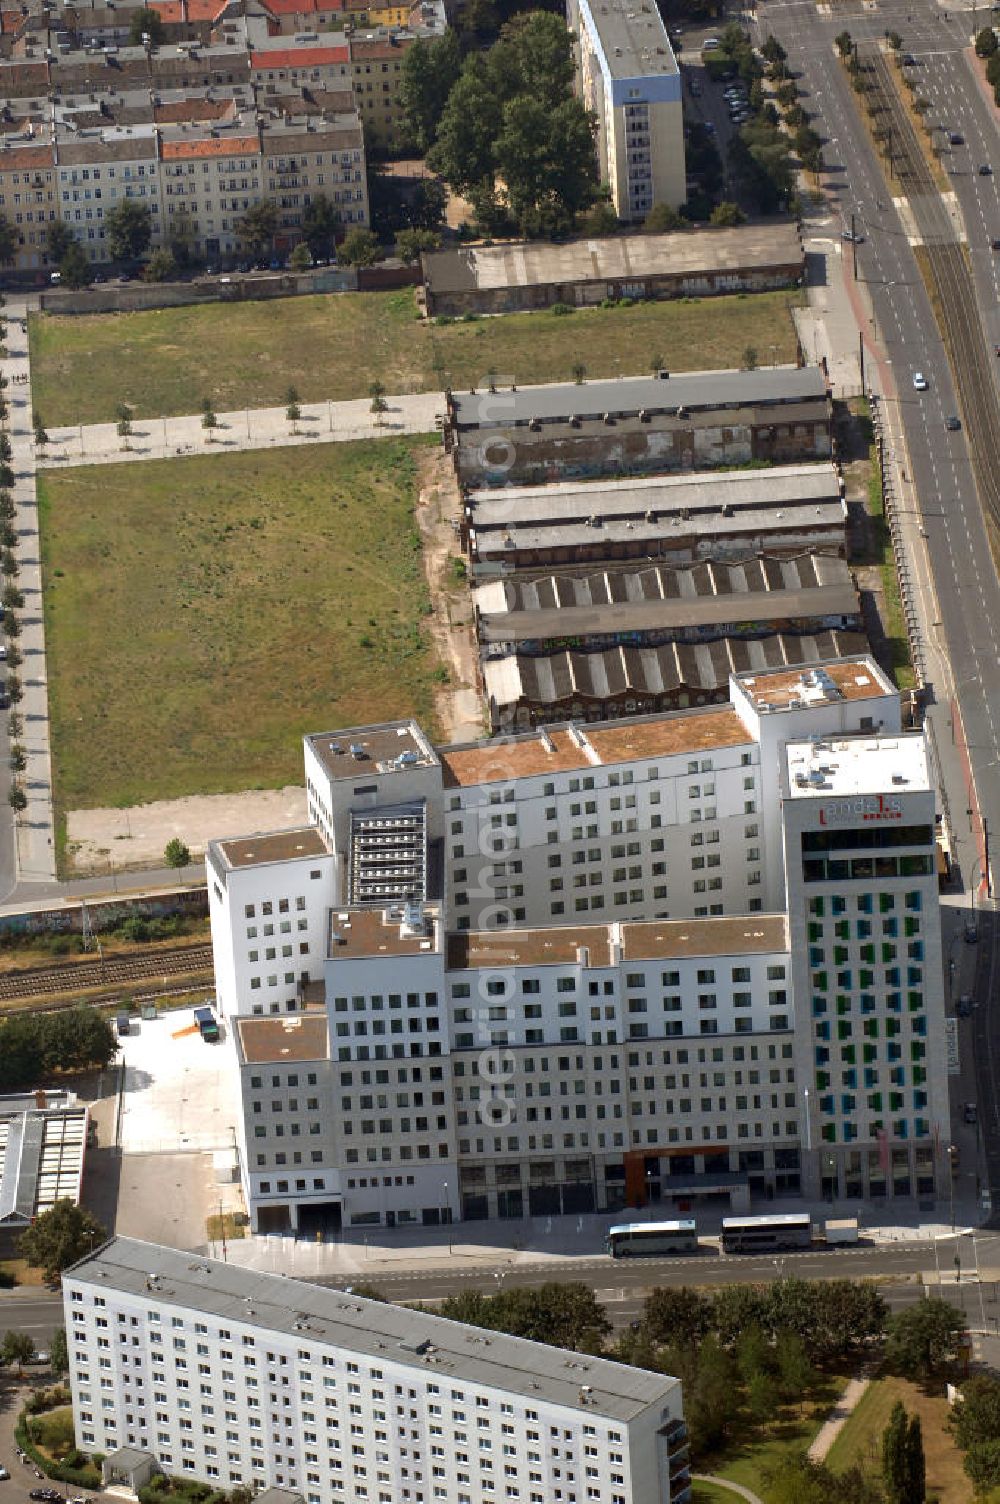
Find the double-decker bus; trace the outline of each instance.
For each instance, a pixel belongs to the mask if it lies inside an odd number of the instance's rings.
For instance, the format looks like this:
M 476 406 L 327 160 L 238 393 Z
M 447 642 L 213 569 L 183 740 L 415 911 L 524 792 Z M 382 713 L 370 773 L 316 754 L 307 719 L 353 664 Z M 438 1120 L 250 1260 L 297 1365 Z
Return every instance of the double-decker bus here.
M 632 1223 L 614 1226 L 609 1229 L 607 1237 L 607 1249 L 612 1258 L 640 1256 L 658 1256 L 683 1253 L 694 1253 L 698 1251 L 695 1220 Z
M 752 1253 L 809 1247 L 812 1240 L 811 1217 L 807 1214 L 784 1214 L 780 1215 L 724 1218 L 722 1224 L 722 1252 L 727 1253 Z

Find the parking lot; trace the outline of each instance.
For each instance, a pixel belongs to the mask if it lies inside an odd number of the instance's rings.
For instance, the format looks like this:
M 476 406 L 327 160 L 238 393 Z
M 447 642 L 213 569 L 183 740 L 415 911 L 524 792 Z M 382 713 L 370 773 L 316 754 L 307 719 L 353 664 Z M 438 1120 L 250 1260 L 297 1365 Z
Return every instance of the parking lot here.
M 231 1148 L 237 1116 L 236 1060 L 233 1045 L 224 1028 L 219 1043 L 207 1044 L 193 1027 L 191 1010 L 184 1010 L 147 1022 L 133 1018 L 130 1035 L 121 1041 L 126 1071 L 119 1144 L 124 1154 L 170 1154 Z

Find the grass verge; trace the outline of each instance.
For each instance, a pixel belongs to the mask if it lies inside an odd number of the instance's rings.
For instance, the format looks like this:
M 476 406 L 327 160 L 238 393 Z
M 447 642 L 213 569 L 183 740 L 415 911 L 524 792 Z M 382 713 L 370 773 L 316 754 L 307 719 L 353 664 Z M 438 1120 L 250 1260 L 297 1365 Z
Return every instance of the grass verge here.
M 916 677 L 913 671 L 891 535 L 884 509 L 881 473 L 877 450 L 873 443 L 870 450 L 870 469 L 868 489 L 868 508 L 881 581 L 882 604 L 881 609 L 882 624 L 889 650 L 891 670 L 899 690 L 908 690 L 916 687 Z
M 429 606 L 413 512 L 416 492 L 415 450 L 431 439 L 324 445 L 298 451 L 206 456 L 129 466 L 84 468 L 41 477 L 38 487 L 56 809 L 129 805 L 157 799 L 284 785 L 301 777 L 301 733 L 414 714 L 434 733 L 432 687 L 436 663 L 421 622 Z
M 523 384 L 572 379 L 576 362 L 583 360 L 591 377 L 645 373 L 656 355 L 667 367 L 707 369 L 740 366 L 746 347 L 754 346 L 762 363 L 794 361 L 797 345 L 790 309 L 803 299 L 797 290 L 577 310 L 564 317 L 548 311 L 434 325 L 419 318 L 412 288 L 398 292 L 291 298 L 272 303 L 223 304 L 114 315 L 33 317 L 30 323 L 33 404 L 50 427 L 114 420 L 119 403 L 130 403 L 138 418 L 193 413 L 209 395 L 218 411 L 284 404 L 288 385 L 295 384 L 302 402 L 363 397 L 376 377 L 393 394 L 480 384 L 492 369 Z
M 973 1488 L 963 1469 L 961 1455 L 947 1426 L 949 1407 L 944 1394 L 930 1394 L 906 1380 L 890 1377 L 877 1380 L 871 1385 L 835 1440 L 827 1459 L 828 1466 L 839 1474 L 856 1463 L 868 1474 L 878 1475 L 881 1437 L 894 1404 L 900 1399 L 909 1413 L 920 1415 L 925 1454 L 928 1496 L 933 1493 L 948 1504 L 965 1504 L 973 1498 Z

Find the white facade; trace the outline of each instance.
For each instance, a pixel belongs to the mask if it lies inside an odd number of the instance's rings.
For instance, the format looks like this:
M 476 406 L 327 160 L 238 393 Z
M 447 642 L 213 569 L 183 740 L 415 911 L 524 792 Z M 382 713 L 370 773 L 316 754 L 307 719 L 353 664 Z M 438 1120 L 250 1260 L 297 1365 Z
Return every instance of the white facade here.
M 597 145 L 600 176 L 609 188 L 616 213 L 622 221 L 641 222 L 657 203 L 679 206 L 686 197 L 685 157 L 680 72 L 663 22 L 656 6 L 634 6 L 627 0 L 567 0 L 568 23 L 576 38 L 578 88 L 584 103 L 597 116 Z
M 939 1169 L 935 1144 L 948 1135 L 934 840 L 934 799 L 921 735 L 902 735 L 898 694 L 869 658 L 733 678 L 730 706 L 550 730 L 436 750 L 410 721 L 306 738 L 309 828 L 210 847 L 220 1005 L 237 1018 L 244 1111 L 243 1176 L 254 1227 L 275 1230 L 615 1209 L 654 1197 L 670 1210 L 701 1195 L 791 1194 L 835 1187 L 844 1195 L 882 1193 L 876 1158 L 892 1167 L 890 1193 L 933 1195 Z M 838 866 L 829 888 L 803 866 L 805 845 L 821 843 L 824 802 L 789 772 L 789 759 L 835 743 L 864 798 L 883 793 L 916 810 L 900 828 L 920 827 L 905 868 L 868 865 L 867 848 L 845 859 L 865 902 L 897 904 L 894 923 L 860 921 L 841 960 L 841 932 L 808 908 L 854 898 Z M 309 973 L 270 992 L 249 961 L 266 904 L 299 903 L 305 887 Z M 289 1042 L 271 1037 L 270 1016 L 312 1003 L 300 1041 L 323 1108 L 289 1108 L 283 1093 Z M 368 842 L 386 843 L 376 902 L 356 903 L 360 819 Z M 812 972 L 831 968 L 851 973 L 830 992 L 824 1014 Z M 279 846 L 311 835 L 320 856 L 291 859 Z M 812 965 L 817 924 L 834 949 Z M 404 850 L 397 835 L 401 810 L 412 821 Z M 886 974 L 867 977 L 873 945 Z
M 118 1237 L 65 1273 L 63 1287 L 76 1438 L 82 1451 L 111 1453 L 124 1445 L 149 1452 L 165 1473 L 201 1479 L 224 1488 L 246 1485 L 294 1490 L 309 1504 L 479 1504 L 484 1501 L 548 1504 L 557 1499 L 592 1504 L 682 1504 L 691 1497 L 679 1381 L 675 1379 L 465 1326 L 420 1313 Z

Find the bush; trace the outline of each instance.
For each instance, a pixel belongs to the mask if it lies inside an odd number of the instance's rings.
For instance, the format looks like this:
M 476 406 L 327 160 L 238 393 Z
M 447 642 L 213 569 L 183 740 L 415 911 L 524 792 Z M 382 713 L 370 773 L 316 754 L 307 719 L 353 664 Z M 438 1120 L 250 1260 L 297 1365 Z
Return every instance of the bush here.
M 190 850 L 186 844 L 176 837 L 167 842 L 164 852 L 164 858 L 166 865 L 172 868 L 183 868 L 190 864 L 191 860 Z
M 555 316 L 566 316 L 572 314 L 574 310 L 571 306 L 561 302 L 553 304 L 550 311 Z
M 985 27 L 978 34 L 975 41 L 975 50 L 977 55 L 983 58 L 991 57 L 998 52 L 998 43 L 996 35 L 992 27 Z

